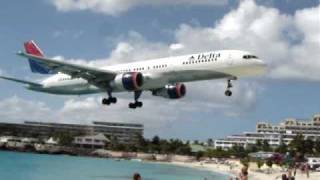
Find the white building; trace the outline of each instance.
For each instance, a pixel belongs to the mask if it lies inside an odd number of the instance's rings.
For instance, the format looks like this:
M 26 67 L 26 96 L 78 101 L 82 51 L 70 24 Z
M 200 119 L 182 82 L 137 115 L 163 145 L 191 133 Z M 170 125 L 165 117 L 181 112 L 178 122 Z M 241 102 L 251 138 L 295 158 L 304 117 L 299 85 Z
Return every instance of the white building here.
M 316 135 L 320 135 L 320 114 L 317 114 L 313 116 L 311 120 L 307 121 L 308 120 L 302 120 L 291 118 L 286 119 L 285 121 L 281 123 L 277 126 L 274 126 L 268 123 L 258 123 L 257 126 L 257 132 L 264 132 L 262 133 L 269 132 L 274 132 L 284 134 L 297 134 Z
M 244 132 L 243 134 L 227 136 L 226 138 L 220 139 L 215 140 L 214 144 L 215 148 L 228 149 L 236 145 L 246 147 L 250 145 L 256 144 L 257 140 L 264 141 L 266 140 L 270 146 L 276 147 L 283 143 L 288 145 L 290 142 L 296 135 L 301 134 L 306 138 L 311 138 L 313 139 L 320 138 L 320 114 L 315 114 L 309 121 L 290 118 L 287 119 L 283 122 L 276 126 L 271 125 L 273 124 L 263 122 L 257 123 L 256 132 Z
M 105 135 L 101 133 L 100 134 L 89 136 L 79 136 L 74 138 L 74 143 L 76 146 L 88 148 L 104 148 L 109 141 L 109 139 L 105 137 Z
M 46 139 L 56 135 L 57 134 L 65 133 L 74 136 L 81 134 L 97 134 L 102 133 L 108 137 L 116 139 L 118 143 L 123 144 L 134 144 L 138 143 L 141 137 L 143 137 L 144 126 L 141 124 L 130 123 L 116 122 L 101 122 L 93 121 L 92 124 L 70 124 L 66 123 L 46 122 L 42 122 L 26 121 L 23 123 L 6 123 L 0 122 L 0 135 L 6 135 L 22 137 L 41 137 L 41 139 Z
M 248 132 L 244 132 L 243 134 L 233 135 L 227 136 L 227 137 L 223 139 L 219 139 L 215 140 L 214 144 L 215 148 L 229 149 L 230 148 L 236 145 L 239 146 L 248 147 L 246 146 L 251 145 L 256 144 L 257 140 L 264 141 L 268 141 L 269 145 L 274 146 L 274 147 L 280 145 L 282 141 L 282 135 L 279 133 L 268 133 Z

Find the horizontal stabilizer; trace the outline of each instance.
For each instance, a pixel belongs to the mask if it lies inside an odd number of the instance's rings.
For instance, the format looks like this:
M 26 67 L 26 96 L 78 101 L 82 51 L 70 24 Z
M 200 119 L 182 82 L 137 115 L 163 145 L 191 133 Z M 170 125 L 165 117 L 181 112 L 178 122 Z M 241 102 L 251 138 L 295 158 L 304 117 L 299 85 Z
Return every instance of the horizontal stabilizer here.
M 3 79 L 16 82 L 29 85 L 32 86 L 43 86 L 41 84 L 28 81 L 23 80 L 10 77 L 0 76 L 1 79 Z

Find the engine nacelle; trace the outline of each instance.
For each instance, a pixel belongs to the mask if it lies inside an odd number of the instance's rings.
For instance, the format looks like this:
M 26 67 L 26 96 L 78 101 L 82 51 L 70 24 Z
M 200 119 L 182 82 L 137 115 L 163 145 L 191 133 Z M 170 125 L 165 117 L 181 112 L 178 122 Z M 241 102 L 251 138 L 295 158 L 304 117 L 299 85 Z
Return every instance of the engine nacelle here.
M 155 96 L 160 96 L 165 98 L 174 99 L 178 99 L 184 97 L 186 93 L 186 86 L 184 84 L 178 83 L 174 85 L 167 85 L 163 88 L 152 91 L 152 94 Z
M 117 75 L 115 79 L 111 85 L 113 88 L 118 89 L 124 89 L 129 91 L 133 91 L 137 90 L 141 88 L 144 82 L 144 78 L 142 74 L 143 73 L 137 72 L 127 72 L 129 73 L 125 73 Z

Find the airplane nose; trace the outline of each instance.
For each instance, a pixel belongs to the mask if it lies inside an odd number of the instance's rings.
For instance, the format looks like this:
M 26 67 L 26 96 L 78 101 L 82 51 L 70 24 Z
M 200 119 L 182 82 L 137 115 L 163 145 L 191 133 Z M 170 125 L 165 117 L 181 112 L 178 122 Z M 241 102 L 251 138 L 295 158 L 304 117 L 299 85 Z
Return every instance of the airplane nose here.
M 267 65 L 263 60 L 259 59 L 256 60 L 256 61 L 258 65 L 264 66 L 268 66 Z
M 263 60 L 259 59 L 257 60 L 256 61 L 256 65 L 259 70 L 264 73 L 264 71 L 265 73 L 267 69 L 267 65 Z

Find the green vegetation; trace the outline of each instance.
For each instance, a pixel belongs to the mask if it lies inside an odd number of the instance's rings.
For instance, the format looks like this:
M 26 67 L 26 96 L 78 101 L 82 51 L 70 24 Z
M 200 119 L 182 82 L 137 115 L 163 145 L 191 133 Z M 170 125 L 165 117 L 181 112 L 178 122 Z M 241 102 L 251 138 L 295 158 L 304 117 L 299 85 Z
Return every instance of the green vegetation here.
M 290 145 L 282 144 L 276 148 L 272 148 L 267 141 L 257 141 L 255 145 L 250 145 L 245 148 L 241 146 L 234 146 L 230 149 L 224 150 L 220 148 L 214 149 L 212 146 L 214 143 L 213 139 L 208 139 L 207 144 L 212 145 L 210 146 L 206 146 L 202 143 L 196 140 L 194 144 L 190 144 L 189 141 L 184 142 L 178 139 L 162 139 L 158 136 L 155 136 L 151 139 L 146 139 L 141 136 L 138 136 L 138 143 L 132 144 L 119 144 L 116 137 L 107 137 L 111 141 L 107 144 L 106 149 L 117 151 L 140 152 L 148 153 L 167 154 L 190 155 L 195 156 L 199 161 L 202 157 L 217 158 L 236 158 L 240 159 L 243 165 L 248 166 L 250 161 L 255 161 L 259 168 L 264 164 L 270 167 L 274 164 L 289 166 L 293 166 L 294 162 L 304 161 L 305 154 L 306 155 L 320 156 L 320 139 L 315 140 L 305 139 L 302 135 L 298 135 L 291 141 Z M 72 146 L 73 136 L 67 133 L 56 133 L 54 138 L 58 140 L 59 144 L 65 146 Z M 258 151 L 281 153 L 269 159 L 264 160 L 262 159 L 249 159 L 249 153 L 260 152 Z
M 260 169 L 264 164 L 264 161 L 260 159 L 259 159 L 255 162 L 257 163 L 257 167 Z
M 267 159 L 266 164 L 269 168 L 271 168 L 273 164 L 273 163 L 272 159 Z
M 188 142 L 185 143 L 178 139 L 172 139 L 168 140 L 162 139 L 161 140 L 159 136 L 155 136 L 150 140 L 142 138 L 144 137 L 139 137 L 139 143 L 135 144 L 124 145 L 122 144 L 117 144 L 116 141 L 111 141 L 110 146 L 109 144 L 107 148 L 111 150 L 122 151 L 140 152 L 151 153 L 167 154 L 171 154 L 192 155 L 191 148 Z
M 257 141 L 255 145 L 250 145 L 245 148 L 241 146 L 234 146 L 228 150 L 224 150 L 220 148 L 214 149 L 210 146 L 205 146 L 201 143 L 199 141 L 195 141 L 193 145 L 190 145 L 189 141 L 185 142 L 178 139 L 169 139 L 171 140 L 162 139 L 158 136 L 155 136 L 151 139 L 144 139 L 143 137 L 139 137 L 139 143 L 130 145 L 125 145 L 117 144 L 116 139 L 110 138 L 111 142 L 107 148 L 113 150 L 129 151 L 150 153 L 169 154 L 192 155 L 196 156 L 199 160 L 201 157 L 218 158 L 231 158 L 229 157 L 244 159 L 248 159 L 248 154 L 260 151 L 269 152 L 273 152 L 278 153 L 285 154 L 289 153 L 291 157 L 296 157 L 295 162 L 300 156 L 303 160 L 304 154 L 316 155 L 320 155 L 320 139 L 313 141 L 309 139 L 304 139 L 304 137 L 298 134 L 294 139 L 289 145 L 283 144 L 276 148 L 272 148 L 267 141 Z M 273 163 L 279 164 L 283 164 L 282 159 L 275 159 Z M 213 145 L 213 140 L 208 138 L 207 144 Z M 258 162 L 262 164 L 266 162 Z
M 276 147 L 274 151 L 280 153 L 284 154 L 284 153 L 288 152 L 288 146 L 286 144 L 282 143 L 281 143 L 279 147 L 278 145 L 277 149 Z
M 57 133 L 55 134 L 54 134 L 53 138 L 58 140 L 58 144 L 62 146 L 72 146 L 73 144 L 73 142 L 74 136 L 68 133 Z

